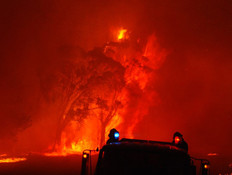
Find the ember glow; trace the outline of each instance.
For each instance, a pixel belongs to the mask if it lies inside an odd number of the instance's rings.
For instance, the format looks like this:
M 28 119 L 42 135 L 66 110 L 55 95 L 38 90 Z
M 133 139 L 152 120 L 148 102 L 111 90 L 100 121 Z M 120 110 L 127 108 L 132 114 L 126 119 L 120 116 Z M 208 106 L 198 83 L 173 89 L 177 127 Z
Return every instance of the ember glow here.
M 0 154 L 0 163 L 13 163 L 25 161 L 28 160 L 24 157 L 10 157 L 6 154 L 2 154 L 1 156 Z
M 218 153 L 210 153 L 206 154 L 209 156 L 218 156 Z

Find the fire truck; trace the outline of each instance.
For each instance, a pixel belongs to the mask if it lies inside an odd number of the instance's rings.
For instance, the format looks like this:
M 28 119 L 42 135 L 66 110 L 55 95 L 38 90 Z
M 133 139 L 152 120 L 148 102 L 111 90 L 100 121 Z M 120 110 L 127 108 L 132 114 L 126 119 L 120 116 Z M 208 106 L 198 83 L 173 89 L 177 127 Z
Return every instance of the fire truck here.
M 103 146 L 99 153 L 98 159 L 94 174 L 97 175 L 133 175 L 137 174 L 172 175 L 196 175 L 196 167 L 194 164 L 195 161 L 201 161 L 200 174 L 203 175 L 209 175 L 209 161 L 202 159 L 198 159 L 191 157 L 188 153 L 188 148 L 182 145 L 186 145 L 186 143 L 183 139 L 182 135 L 178 135 L 173 137 L 173 142 L 164 142 L 144 140 L 130 139 L 122 138 L 124 139 L 119 140 L 119 133 L 116 129 L 112 129 L 109 135 L 109 139 L 106 145 Z M 99 151 L 98 150 L 84 150 L 82 157 L 82 166 L 81 175 L 93 175 L 92 168 L 91 152 Z

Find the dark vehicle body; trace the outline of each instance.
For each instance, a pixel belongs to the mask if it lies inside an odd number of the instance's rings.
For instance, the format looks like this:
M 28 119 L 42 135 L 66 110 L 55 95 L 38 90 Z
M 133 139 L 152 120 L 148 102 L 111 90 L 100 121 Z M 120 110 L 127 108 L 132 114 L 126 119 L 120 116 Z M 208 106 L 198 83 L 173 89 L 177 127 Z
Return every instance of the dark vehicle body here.
M 115 175 L 146 174 L 169 175 L 196 175 L 196 168 L 193 164 L 192 160 L 186 151 L 175 146 L 170 143 L 164 142 L 160 142 L 140 140 L 127 139 L 123 139 L 118 142 L 113 143 L 105 145 L 100 151 L 97 165 L 95 175 Z
M 201 161 L 200 175 L 209 175 L 209 161 L 204 159 L 199 159 L 191 157 L 188 153 L 187 147 L 182 147 L 181 143 L 169 142 L 161 142 L 144 140 L 128 139 L 117 139 L 112 142 L 107 143 L 100 151 L 97 163 L 95 170 L 95 175 L 134 175 L 138 174 L 145 175 L 147 174 L 152 175 L 196 175 L 196 167 L 194 164 L 195 161 Z M 93 175 L 92 166 L 91 152 L 99 151 L 98 150 L 87 150 L 83 151 L 82 164 L 82 170 L 81 175 Z

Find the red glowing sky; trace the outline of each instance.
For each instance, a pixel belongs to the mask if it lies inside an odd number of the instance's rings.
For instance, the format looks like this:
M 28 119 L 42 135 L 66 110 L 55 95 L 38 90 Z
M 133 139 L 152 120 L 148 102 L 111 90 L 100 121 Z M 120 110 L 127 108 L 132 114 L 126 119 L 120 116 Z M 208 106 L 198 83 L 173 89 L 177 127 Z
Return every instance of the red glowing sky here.
M 160 69 L 156 70 L 157 75 L 152 87 L 159 97 L 159 103 L 149 110 L 149 114 L 136 127 L 134 135 L 138 138 L 160 140 L 171 140 L 173 133 L 178 130 L 182 133 L 189 144 L 190 151 L 206 155 L 210 152 L 231 156 L 232 143 L 231 138 L 232 131 L 231 127 L 232 119 L 232 63 L 231 56 L 232 24 L 231 3 L 225 0 L 208 2 L 196 1 L 138 1 L 133 2 L 127 1 L 99 1 L 84 2 L 71 0 L 67 1 L 59 0 L 9 1 L 5 0 L 0 2 L 1 36 L 0 93 L 1 97 L 0 108 L 0 139 L 7 144 L 1 145 L 0 149 L 5 150 L 15 144 L 19 139 L 23 139 L 25 144 L 20 146 L 27 148 L 32 147 L 44 148 L 49 140 L 49 131 L 54 125 L 52 121 L 42 116 L 51 115 L 55 106 L 48 104 L 41 104 L 41 89 L 49 87 L 49 80 L 46 87 L 41 87 L 40 77 L 49 77 L 51 73 L 60 67 L 64 58 L 69 53 L 66 49 L 80 47 L 87 50 L 99 46 L 112 39 L 112 29 L 119 27 L 124 27 L 140 36 L 146 36 L 155 33 L 160 45 L 167 50 L 169 54 Z M 17 132 L 22 132 L 34 122 L 38 123 L 34 130 L 20 138 L 15 137 Z M 45 105 L 51 105 L 50 110 L 46 110 Z

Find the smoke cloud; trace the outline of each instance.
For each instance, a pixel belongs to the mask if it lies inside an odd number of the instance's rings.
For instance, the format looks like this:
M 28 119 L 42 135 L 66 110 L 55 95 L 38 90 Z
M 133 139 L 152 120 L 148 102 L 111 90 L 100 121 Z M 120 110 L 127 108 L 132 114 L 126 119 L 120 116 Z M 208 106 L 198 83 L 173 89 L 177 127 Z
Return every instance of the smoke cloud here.
M 196 1 L 192 2 L 184 1 L 173 2 L 169 0 L 161 1 L 88 1 L 84 2 L 71 0 L 67 1 L 59 0 L 53 1 L 38 0 L 34 1 L 1 1 L 0 9 L 1 35 L 0 94 L 1 98 L 0 107 L 0 141 L 0 152 L 26 151 L 37 151 L 46 150 L 48 145 L 54 143 L 57 119 L 55 115 L 60 104 L 56 104 L 54 99 L 48 98 L 55 83 L 54 73 L 61 70 L 67 60 L 78 56 L 81 51 L 85 52 L 112 40 L 114 28 L 125 27 L 134 34 L 145 38 L 154 33 L 160 46 L 168 51 L 166 59 L 162 64 L 159 69 L 155 70 L 155 75 L 149 85 L 149 92 L 153 92 L 158 100 L 148 108 L 145 117 L 138 122 L 134 131 L 134 136 L 139 138 L 170 141 L 174 132 L 179 131 L 183 134 L 189 145 L 191 152 L 205 155 L 211 152 L 217 152 L 222 155 L 232 155 L 231 149 L 232 145 L 231 138 L 232 129 L 230 125 L 232 121 L 232 88 L 231 33 L 232 29 L 231 20 L 231 3 L 227 1 L 201 2 Z M 139 97 L 148 104 L 153 100 L 143 98 L 139 92 L 132 92 L 131 96 L 139 103 Z

